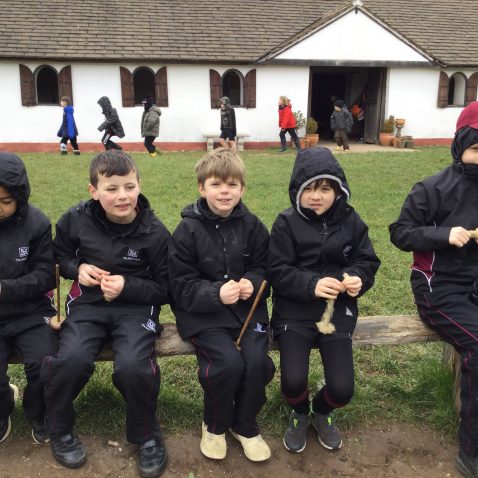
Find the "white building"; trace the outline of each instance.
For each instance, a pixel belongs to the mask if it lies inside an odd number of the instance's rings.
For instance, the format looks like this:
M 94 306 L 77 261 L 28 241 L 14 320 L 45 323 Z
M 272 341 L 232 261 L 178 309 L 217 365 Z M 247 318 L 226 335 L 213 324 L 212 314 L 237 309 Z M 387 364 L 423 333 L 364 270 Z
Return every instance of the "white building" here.
M 395 1 L 389 0 L 297 0 L 241 1 L 228 5 L 221 2 L 201 0 L 165 1 L 158 0 L 99 2 L 92 0 L 48 0 L 44 2 L 3 0 L 0 9 L 0 148 L 19 151 L 56 150 L 58 145 L 56 134 L 63 114 L 57 102 L 62 95 L 72 96 L 81 149 L 99 149 L 101 135 L 96 128 L 104 120 L 96 100 L 106 95 L 117 109 L 126 133 L 121 143 L 128 149 L 143 150 L 140 132 L 141 99 L 150 92 L 162 110 L 159 144 L 162 149 L 205 149 L 204 133 L 219 132 L 218 97 L 229 96 L 235 106 L 238 131 L 249 135 L 246 147 L 270 146 L 278 141 L 277 99 L 281 94 L 291 97 L 294 112 L 299 110 L 319 121 L 319 133 L 324 137 L 330 134 L 328 124 L 333 96 L 344 99 L 350 107 L 365 93 L 366 111 L 366 141 L 376 143 L 381 124 L 388 115 L 407 119 L 403 134 L 412 135 L 418 145 L 450 142 L 461 107 L 477 99 L 478 67 L 478 36 L 471 18 L 478 17 L 478 0 Z

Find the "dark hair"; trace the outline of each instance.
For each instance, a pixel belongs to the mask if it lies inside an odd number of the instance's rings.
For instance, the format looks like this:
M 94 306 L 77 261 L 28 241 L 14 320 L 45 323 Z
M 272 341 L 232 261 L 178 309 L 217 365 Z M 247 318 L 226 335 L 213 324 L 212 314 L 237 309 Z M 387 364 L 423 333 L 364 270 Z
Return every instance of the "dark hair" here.
M 318 188 L 323 184 L 327 185 L 328 186 L 333 189 L 334 192 L 336 197 L 342 194 L 343 192 L 338 182 L 328 178 L 320 178 L 314 182 L 314 191 Z
M 97 155 L 91 160 L 90 167 L 90 182 L 92 186 L 97 187 L 99 174 L 100 176 L 110 177 L 114 175 L 125 176 L 134 171 L 139 182 L 140 176 L 139 171 L 133 159 L 126 153 L 120 150 L 108 150 Z
M 60 98 L 60 102 L 61 101 L 68 103 L 68 105 L 71 105 L 71 98 L 68 96 L 63 96 Z

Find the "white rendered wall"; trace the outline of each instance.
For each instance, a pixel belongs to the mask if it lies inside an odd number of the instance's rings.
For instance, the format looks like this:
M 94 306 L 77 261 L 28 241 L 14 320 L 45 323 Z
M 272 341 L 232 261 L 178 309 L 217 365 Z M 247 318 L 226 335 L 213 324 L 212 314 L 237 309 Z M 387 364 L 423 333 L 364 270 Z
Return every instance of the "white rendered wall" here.
M 415 61 L 428 63 L 427 59 L 372 19 L 360 11 L 356 13 L 351 11 L 292 47 L 275 57 L 279 59 L 302 60 L 327 60 L 338 61 L 342 60 L 365 61 Z
M 439 77 L 439 69 L 408 69 L 390 68 L 387 84 L 386 116 L 393 115 L 397 118 L 406 118 L 406 124 L 401 134 L 410 135 L 416 138 L 452 138 L 455 130 L 456 121 L 463 107 L 453 106 L 438 109 L 437 104 Z M 468 78 L 475 71 L 461 70 Z M 450 76 L 457 70 L 443 70 Z
M 220 114 L 219 109 L 210 109 L 209 65 L 167 65 L 169 106 L 162 108 L 159 142 L 191 142 L 204 141 L 202 133 L 216 132 L 219 136 Z M 102 134 L 97 129 L 104 119 L 97 101 L 101 96 L 108 96 L 118 112 L 126 133 L 124 142 L 141 142 L 140 121 L 143 110 L 142 106 L 122 108 L 119 64 L 71 64 L 75 117 L 79 133 L 78 139 L 81 147 L 81 142 L 100 142 Z M 292 99 L 294 110 L 302 110 L 305 116 L 307 110 L 309 75 L 309 67 L 259 66 L 256 71 L 256 108 L 250 109 L 236 107 L 237 131 L 250 134 L 249 141 L 278 141 L 278 125 L 277 100 L 280 95 L 286 95 Z M 0 90 L 3 94 L 2 107 L 4 114 L 0 115 L 0 142 L 42 142 L 49 143 L 58 141 L 56 134 L 62 120 L 62 108 L 56 105 L 25 107 L 21 105 L 20 79 L 18 63 L 0 62 Z M 221 75 L 231 67 L 213 66 Z M 58 71 L 66 64 L 48 63 Z M 239 70 L 244 76 L 252 67 L 240 67 Z M 25 63 L 33 72 L 39 63 Z M 132 71 L 139 65 L 121 64 Z M 162 65 L 147 65 L 156 71 Z

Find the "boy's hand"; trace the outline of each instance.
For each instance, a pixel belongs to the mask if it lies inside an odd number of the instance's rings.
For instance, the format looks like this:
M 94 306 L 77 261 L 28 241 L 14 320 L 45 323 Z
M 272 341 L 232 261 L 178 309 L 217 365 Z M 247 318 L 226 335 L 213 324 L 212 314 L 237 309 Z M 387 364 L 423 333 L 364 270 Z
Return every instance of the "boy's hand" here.
M 124 287 L 125 281 L 123 275 L 116 275 L 110 276 L 106 275 L 102 277 L 101 284 L 101 290 L 103 291 L 105 299 L 108 301 L 111 301 L 117 298 L 121 293 Z
M 460 248 L 467 244 L 471 237 L 470 232 L 462 227 L 452 227 L 450 231 L 449 241 L 450 245 L 453 245 Z
M 78 280 L 80 284 L 89 287 L 96 286 L 100 285 L 101 280 L 103 276 L 108 276 L 110 273 L 99 268 L 93 265 L 84 263 L 79 266 L 78 271 L 79 271 Z
M 253 293 L 254 289 L 253 285 L 250 280 L 243 278 L 241 278 L 238 283 L 240 287 L 240 293 L 239 298 L 242 300 L 246 300 L 250 298 Z
M 327 299 L 336 299 L 339 293 L 344 292 L 345 288 L 343 284 L 338 280 L 330 277 L 326 277 L 319 280 L 316 285 L 315 290 L 315 296 Z
M 220 298 L 222 303 L 226 305 L 236 304 L 240 297 L 240 287 L 239 283 L 233 280 L 231 280 L 224 284 L 220 289 Z
M 360 277 L 356 276 L 347 276 L 342 282 L 342 283 L 345 288 L 348 295 L 352 297 L 356 297 L 359 294 L 362 287 L 362 281 Z

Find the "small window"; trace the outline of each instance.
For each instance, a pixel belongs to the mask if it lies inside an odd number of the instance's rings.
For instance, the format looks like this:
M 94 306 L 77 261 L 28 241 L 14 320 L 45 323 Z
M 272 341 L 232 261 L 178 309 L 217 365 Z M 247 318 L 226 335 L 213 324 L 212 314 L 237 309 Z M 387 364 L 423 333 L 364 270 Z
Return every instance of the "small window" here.
M 46 66 L 40 68 L 37 72 L 36 79 L 37 104 L 53 104 L 57 105 L 59 102 L 59 97 L 58 76 L 56 71 L 50 67 Z
M 450 78 L 448 88 L 448 105 L 459 106 L 464 106 L 465 102 L 466 85 L 467 81 L 465 75 L 461 73 L 454 73 Z
M 155 91 L 155 79 L 154 74 L 149 68 L 139 67 L 133 74 L 133 83 L 135 104 L 140 105 L 145 97 L 149 95 L 153 97 L 154 102 L 156 102 Z
M 229 70 L 224 74 L 222 78 L 223 96 L 229 97 L 233 106 L 239 106 L 243 104 L 243 82 L 242 75 L 238 72 L 234 70 Z

